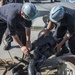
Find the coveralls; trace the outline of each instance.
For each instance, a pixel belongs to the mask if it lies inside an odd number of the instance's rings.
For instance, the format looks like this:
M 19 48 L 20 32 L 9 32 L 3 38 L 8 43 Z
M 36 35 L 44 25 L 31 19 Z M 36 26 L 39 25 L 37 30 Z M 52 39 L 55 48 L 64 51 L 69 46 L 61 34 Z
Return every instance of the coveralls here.
M 60 25 L 57 30 L 57 38 L 59 42 L 63 39 L 65 38 L 63 38 L 67 32 L 71 35 L 73 36 L 68 40 L 68 44 L 70 49 L 73 55 L 74 53 L 75 55 L 75 10 L 68 8 L 63 6 L 64 8 L 65 13 L 63 19 L 60 20 Z M 64 50 L 63 49 L 63 51 L 64 51 Z
M 19 37 L 21 41 L 25 46 L 26 42 L 24 41 L 26 41 L 25 37 L 26 39 L 25 31 L 25 27 L 29 27 L 30 28 L 32 24 L 32 22 L 30 21 L 28 21 L 23 18 L 22 19 L 20 12 L 21 14 L 21 9 L 23 4 L 21 3 L 9 3 L 11 4 L 7 4 L 1 7 L 0 8 L 0 43 L 1 45 L 2 37 L 7 27 L 9 31 L 9 35 L 12 36 L 17 34 Z

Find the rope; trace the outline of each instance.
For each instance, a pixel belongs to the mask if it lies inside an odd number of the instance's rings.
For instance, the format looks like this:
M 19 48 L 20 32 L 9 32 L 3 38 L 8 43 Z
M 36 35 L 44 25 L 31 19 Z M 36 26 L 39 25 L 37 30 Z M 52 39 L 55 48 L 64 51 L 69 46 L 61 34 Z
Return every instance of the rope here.
M 10 56 L 12 61 L 15 62 L 9 50 L 8 52 L 9 56 Z
M 9 50 L 8 53 L 12 61 L 15 62 Z M 3 41 L 4 45 L 5 45 L 4 39 Z
M 49 70 L 46 75 L 48 75 L 50 71 L 51 70 Z
M 5 60 L 0 58 L 0 62 L 4 63 L 3 64 L 7 62 Z

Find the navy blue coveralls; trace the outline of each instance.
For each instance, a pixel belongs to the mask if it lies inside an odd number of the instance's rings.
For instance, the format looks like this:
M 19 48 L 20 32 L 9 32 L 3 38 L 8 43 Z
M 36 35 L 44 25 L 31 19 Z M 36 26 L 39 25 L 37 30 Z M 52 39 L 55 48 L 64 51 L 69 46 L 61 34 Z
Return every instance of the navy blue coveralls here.
M 10 45 L 13 40 L 10 34 L 9 33 L 8 27 L 5 32 L 5 40 L 9 46 L 9 43 Z M 12 3 L 23 3 L 23 0 L 11 0 L 7 1 L 7 0 L 5 2 L 5 4 Z
M 65 7 L 64 6 L 65 12 L 65 14 L 63 19 L 61 20 L 60 25 L 57 30 L 57 37 L 58 39 L 63 38 L 66 32 L 68 31 L 72 36 L 69 40 L 68 43 L 70 49 L 73 55 L 74 53 L 75 55 L 75 10 Z
M 30 21 L 28 21 L 22 18 L 20 14 L 22 5 L 22 3 L 9 3 L 11 4 L 7 4 L 1 7 L 0 8 L 0 43 L 1 45 L 2 37 L 7 27 L 9 31 L 9 35 L 12 36 L 17 34 L 19 37 L 21 41 L 24 45 L 26 44 L 25 40 L 26 41 L 25 37 L 26 39 L 25 31 L 25 27 L 31 27 L 32 22 Z

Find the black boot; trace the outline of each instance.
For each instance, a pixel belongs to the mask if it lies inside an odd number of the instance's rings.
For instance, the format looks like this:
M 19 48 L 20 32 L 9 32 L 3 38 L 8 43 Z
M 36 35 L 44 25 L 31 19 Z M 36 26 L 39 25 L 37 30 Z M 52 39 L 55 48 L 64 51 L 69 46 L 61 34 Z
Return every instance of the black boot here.
M 11 47 L 11 43 L 6 44 L 3 48 L 5 50 L 9 50 Z

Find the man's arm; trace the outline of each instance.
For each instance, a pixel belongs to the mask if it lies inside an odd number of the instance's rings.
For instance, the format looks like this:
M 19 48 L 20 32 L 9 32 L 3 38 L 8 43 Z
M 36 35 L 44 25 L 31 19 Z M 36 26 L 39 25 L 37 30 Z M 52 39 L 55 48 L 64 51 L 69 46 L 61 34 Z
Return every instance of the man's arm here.
M 27 28 L 26 26 L 26 46 L 30 51 L 32 47 L 30 39 L 31 32 L 31 28 Z
M 26 42 L 30 41 L 31 29 L 32 28 L 26 28 Z
M 71 36 L 68 32 L 68 34 L 66 34 L 66 36 L 60 43 L 61 46 L 68 40 L 70 39 L 72 35 Z
M 23 45 L 18 36 L 17 35 L 13 35 L 12 37 L 17 43 L 20 47 L 20 49 Z
M 46 37 L 49 33 L 50 29 L 52 25 L 52 23 L 53 22 L 49 21 L 46 29 L 45 35 Z
M 72 35 L 71 36 L 68 32 L 65 37 L 60 43 L 56 45 L 57 51 L 58 53 L 60 50 L 60 49 L 65 42 L 70 39 Z
M 26 46 L 23 45 L 16 33 L 16 20 L 13 18 L 12 17 L 8 17 L 8 20 L 7 25 L 10 31 L 10 34 L 12 37 L 20 47 L 24 54 L 27 54 L 28 52 L 27 44 Z M 25 32 L 26 34 L 26 41 L 24 42 L 30 41 L 30 29 L 28 28 L 27 27 Z M 27 23 L 29 23 L 28 21 Z
M 24 46 L 17 35 L 16 35 L 12 36 L 12 37 L 20 47 L 22 51 L 25 55 L 28 54 L 28 50 L 26 46 Z

